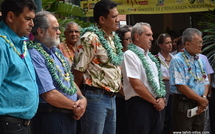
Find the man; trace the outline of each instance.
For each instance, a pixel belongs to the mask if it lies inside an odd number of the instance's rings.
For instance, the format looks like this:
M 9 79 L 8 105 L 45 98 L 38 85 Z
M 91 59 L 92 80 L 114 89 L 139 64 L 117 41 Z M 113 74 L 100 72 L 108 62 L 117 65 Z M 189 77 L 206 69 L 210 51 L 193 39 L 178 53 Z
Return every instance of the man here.
M 182 131 L 203 131 L 204 127 L 204 111 L 208 105 L 208 101 L 206 97 L 208 90 L 208 83 L 209 85 L 208 78 L 206 72 L 205 63 L 202 58 L 197 55 L 201 53 L 202 45 L 202 33 L 198 29 L 192 28 L 188 28 L 183 32 L 182 39 L 182 43 L 184 47 L 183 51 L 175 55 L 170 64 L 170 79 L 171 91 L 173 94 L 173 131 L 181 132 Z M 192 117 L 192 115 L 188 109 L 191 109 L 198 106 L 198 109 L 194 111 L 198 114 Z
M 71 65 L 73 63 L 73 59 L 76 48 L 76 44 L 79 40 L 80 34 L 80 26 L 76 23 L 72 21 L 66 24 L 64 33 L 65 37 L 65 41 L 64 41 L 58 45 L 58 48 L 61 50 L 65 57 L 67 57 L 70 62 Z
M 32 30 L 32 34 L 34 35 L 35 41 L 28 44 L 30 49 L 29 50 L 36 72 L 37 82 L 39 90 L 40 97 L 40 101 L 38 111 L 36 115 L 32 120 L 32 133 L 39 134 L 76 134 L 76 120 L 79 120 L 82 115 L 84 114 L 86 105 L 86 100 L 76 86 L 73 76 L 70 71 L 71 70 L 67 61 L 60 51 L 60 50 L 55 47 L 59 44 L 59 34 L 60 36 L 59 26 L 58 22 L 54 15 L 49 12 L 45 11 L 37 12 L 34 21 L 35 25 Z
M 159 111 L 163 110 L 165 106 L 165 102 L 164 97 L 166 93 L 164 84 L 162 81 L 162 77 L 158 60 L 148 51 L 151 47 L 153 38 L 152 35 L 153 35 L 150 24 L 141 22 L 133 26 L 131 35 L 133 44 L 128 45 L 128 50 L 124 54 L 124 59 L 122 64 L 123 82 L 123 89 L 125 96 L 125 100 L 127 100 L 126 107 L 126 111 L 128 119 L 129 130 L 130 134 L 160 134 L 160 116 Z
M 23 37 L 29 34 L 33 26 L 34 26 L 33 19 L 35 15 L 36 6 L 33 0 L 4 0 L 1 5 L 2 15 L 2 20 L 0 23 L 0 74 L 0 123 L 0 134 L 6 133 L 21 134 L 29 134 L 29 127 L 30 119 L 35 115 L 38 105 L 38 88 L 35 82 L 36 81 L 35 72 L 26 46 L 26 42 L 27 38 Z
M 75 68 L 75 81 L 80 88 L 82 85 L 82 92 L 86 97 L 88 101 L 86 112 L 80 121 L 82 134 L 116 134 L 116 113 L 115 98 L 115 94 L 119 91 L 121 83 L 121 74 L 120 65 L 123 57 L 122 48 L 119 38 L 113 31 L 117 30 L 119 25 L 118 14 L 117 7 L 116 9 L 117 3 L 107 0 L 101 0 L 95 4 L 94 11 L 94 19 L 97 24 L 96 26 L 85 28 L 83 34 L 81 38 L 81 44 L 77 49 L 77 55 L 75 55 L 75 59 L 74 64 Z

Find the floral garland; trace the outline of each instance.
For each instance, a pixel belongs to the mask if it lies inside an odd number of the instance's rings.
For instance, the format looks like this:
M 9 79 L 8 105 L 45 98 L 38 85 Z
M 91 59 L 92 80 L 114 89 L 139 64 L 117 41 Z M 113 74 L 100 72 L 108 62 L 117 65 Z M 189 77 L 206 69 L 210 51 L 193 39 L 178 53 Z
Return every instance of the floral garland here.
M 106 50 L 108 55 L 109 60 L 110 58 L 110 63 L 111 63 L 116 66 L 122 65 L 121 64 L 123 59 L 123 55 L 122 48 L 123 48 L 119 38 L 118 35 L 115 35 L 113 41 L 115 45 L 116 49 L 116 52 L 114 52 L 112 48 L 110 46 L 108 42 L 104 37 L 105 36 L 105 32 L 97 27 L 98 26 L 92 26 L 88 27 L 84 29 L 83 28 L 82 35 L 86 32 L 94 32 L 98 37 L 102 45 Z
M 33 48 L 40 52 L 43 56 L 47 63 L 47 67 L 53 79 L 59 87 L 63 92 L 69 94 L 67 95 L 72 95 L 76 93 L 77 89 L 74 82 L 74 77 L 70 70 L 70 68 L 64 59 L 64 58 L 60 52 L 56 51 L 55 53 L 56 55 L 60 60 L 65 71 L 66 71 L 64 75 L 62 72 L 51 57 L 42 47 L 40 43 L 36 43 L 36 42 L 29 41 L 28 46 L 28 48 Z M 63 77 L 65 81 L 70 81 L 71 87 L 72 88 L 69 88 L 63 84 L 61 80 L 60 81 L 60 77 Z M 57 73 L 58 72 L 60 73 L 59 77 Z
M 0 37 L 2 37 L 9 45 L 10 43 L 11 48 L 13 48 L 14 52 L 16 52 L 19 57 L 23 59 L 23 57 L 24 59 L 27 54 L 27 46 L 25 40 L 23 43 L 24 49 L 24 53 L 22 54 L 17 50 L 13 43 L 10 42 L 6 37 L 7 36 L 0 35 Z
M 151 68 L 149 67 L 149 63 L 147 62 L 145 57 L 143 53 L 137 49 L 137 47 L 132 43 L 127 46 L 129 50 L 130 50 L 136 54 L 142 62 L 142 64 L 146 71 L 145 70 L 147 78 L 150 85 L 154 91 L 155 94 L 159 97 L 164 97 L 166 93 L 165 88 L 164 82 L 162 80 L 162 74 L 160 70 L 160 65 L 158 60 L 149 52 L 148 56 L 149 56 L 151 60 L 155 63 L 159 73 L 158 75 L 159 77 L 160 88 L 158 85 L 155 81 L 153 75 Z
M 196 58 L 196 60 L 197 60 L 202 74 L 202 78 L 196 77 L 193 72 L 190 64 L 188 60 L 188 59 L 184 53 L 184 51 L 181 51 L 183 58 L 184 56 L 185 62 L 186 63 L 188 67 L 188 71 L 194 78 L 195 79 L 199 81 L 204 81 L 202 80 L 206 79 L 206 72 L 204 71 L 199 59 L 199 57 Z
M 169 69 L 169 65 L 168 67 L 160 58 L 159 55 L 156 55 L 156 56 L 162 65 L 168 69 Z

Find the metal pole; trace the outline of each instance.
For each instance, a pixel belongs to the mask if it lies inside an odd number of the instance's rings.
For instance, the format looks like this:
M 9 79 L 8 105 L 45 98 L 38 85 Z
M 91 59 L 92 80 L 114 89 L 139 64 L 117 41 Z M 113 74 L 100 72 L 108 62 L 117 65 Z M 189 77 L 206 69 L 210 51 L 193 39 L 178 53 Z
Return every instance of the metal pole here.
M 38 12 L 42 10 L 42 0 L 34 0 L 36 5 L 37 5 L 37 9 L 36 12 Z

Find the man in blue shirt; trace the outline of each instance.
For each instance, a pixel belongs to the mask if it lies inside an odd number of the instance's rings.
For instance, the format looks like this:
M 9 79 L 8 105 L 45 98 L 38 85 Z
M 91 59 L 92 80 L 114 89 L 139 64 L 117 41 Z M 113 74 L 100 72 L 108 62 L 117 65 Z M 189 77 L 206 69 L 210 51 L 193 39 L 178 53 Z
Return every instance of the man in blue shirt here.
M 4 0 L 1 5 L 2 13 L 2 20 L 0 23 L 0 86 L 0 133 L 29 134 L 29 126 L 30 120 L 35 114 L 37 110 L 38 104 L 38 88 L 36 82 L 35 71 L 29 54 L 27 49 L 26 42 L 27 38 L 23 37 L 29 34 L 33 26 L 34 26 L 33 19 L 35 15 L 36 6 L 33 0 Z
M 173 131 L 177 132 L 186 131 L 197 131 L 201 132 L 204 128 L 204 115 L 203 113 L 206 108 L 208 104 L 208 101 L 206 97 L 208 92 L 208 87 L 209 81 L 206 72 L 206 68 L 204 60 L 198 55 L 201 51 L 202 47 L 202 33 L 198 30 L 194 28 L 187 28 L 183 33 L 182 38 L 182 42 L 184 45 L 183 51 L 175 55 L 170 64 L 170 77 L 171 91 L 173 94 Z M 194 110 L 194 116 L 192 116 L 192 113 L 187 109 L 191 109 L 198 106 L 197 110 Z
M 39 90 L 40 97 L 40 101 L 38 111 L 36 115 L 32 120 L 32 134 L 76 134 L 76 120 L 79 120 L 82 115 L 84 114 L 86 106 L 86 100 L 74 82 L 74 78 L 71 72 L 71 69 L 68 63 L 69 63 L 63 55 L 60 50 L 55 47 L 60 43 L 59 35 L 60 36 L 59 24 L 55 16 L 49 12 L 45 11 L 37 12 L 34 21 L 35 25 L 32 30 L 32 34 L 34 35 L 35 41 L 28 44 L 29 50 L 36 72 L 37 82 Z

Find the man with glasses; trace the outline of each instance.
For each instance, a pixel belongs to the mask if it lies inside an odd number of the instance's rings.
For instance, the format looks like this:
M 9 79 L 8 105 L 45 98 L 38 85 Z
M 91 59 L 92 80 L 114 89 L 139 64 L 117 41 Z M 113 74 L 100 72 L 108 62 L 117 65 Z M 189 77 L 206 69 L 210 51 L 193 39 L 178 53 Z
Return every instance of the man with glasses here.
M 64 33 L 65 37 L 65 41 L 64 41 L 58 45 L 58 47 L 62 52 L 65 57 L 67 57 L 70 62 L 71 65 L 73 63 L 73 59 L 76 48 L 76 46 L 79 40 L 80 34 L 80 29 L 81 29 L 79 25 L 76 23 L 72 21 L 66 24 Z
M 198 29 L 192 28 L 188 28 L 183 32 L 182 39 L 182 43 L 184 47 L 183 51 L 175 55 L 171 61 L 170 66 L 170 79 L 171 91 L 173 94 L 173 132 L 193 131 L 197 131 L 201 133 L 204 129 L 204 111 L 208 105 L 208 101 L 206 97 L 208 92 L 208 85 L 209 83 L 206 71 L 206 65 L 203 59 L 199 55 L 202 49 L 202 33 Z M 195 110 L 189 110 L 194 108 L 198 108 Z
M 39 88 L 40 100 L 39 107 L 36 116 L 32 120 L 32 134 L 76 134 L 76 120 L 79 120 L 85 111 L 86 105 L 86 100 L 83 96 L 78 88 L 74 82 L 74 78 L 71 73 L 71 69 L 68 62 L 59 49 L 56 48 L 60 41 L 59 36 L 60 36 L 59 25 L 57 20 L 54 15 L 49 12 L 45 11 L 37 12 L 34 21 L 35 25 L 32 30 L 32 34 L 35 36 L 35 41 L 28 44 L 32 60 L 36 71 L 37 83 Z

